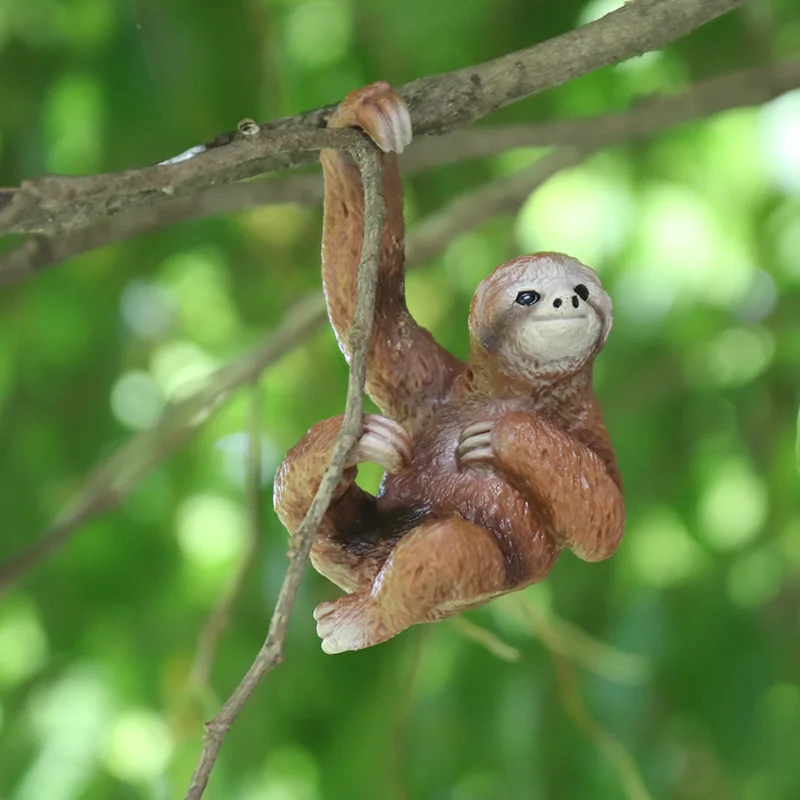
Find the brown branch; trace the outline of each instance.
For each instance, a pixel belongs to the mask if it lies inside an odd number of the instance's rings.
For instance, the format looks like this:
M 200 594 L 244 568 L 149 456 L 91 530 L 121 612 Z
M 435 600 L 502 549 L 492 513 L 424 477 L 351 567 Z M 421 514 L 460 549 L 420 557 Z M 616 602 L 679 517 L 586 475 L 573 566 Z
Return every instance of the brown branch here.
M 631 0 L 622 7 L 593 22 L 542 43 L 482 64 L 416 80 L 399 88 L 410 108 L 416 134 L 439 134 L 456 127 L 463 126 L 495 110 L 599 68 L 659 48 L 745 2 L 741 0 Z M 0 233 L 27 231 L 46 233 L 74 230 L 161 199 L 188 194 L 208 186 L 222 184 L 313 161 L 306 138 L 314 128 L 322 128 L 330 107 L 261 125 L 244 120 L 235 134 L 223 134 L 202 152 L 177 163 L 80 178 L 49 176 L 23 182 L 18 191 L 0 190 Z
M 0 286 L 11 283 L 93 249 L 109 245 L 182 222 L 222 214 L 235 212 L 274 203 L 293 203 L 307 205 L 319 202 L 322 196 L 321 178 L 317 175 L 300 175 L 288 179 L 264 180 L 224 185 L 141 207 L 119 216 L 109 217 L 83 227 L 56 236 L 38 235 L 25 241 L 14 250 L 0 257 Z
M 658 94 L 640 100 L 627 111 L 532 124 L 523 124 L 494 127 L 481 127 L 454 131 L 445 137 L 424 139 L 416 153 L 412 145 L 404 170 L 414 170 L 493 154 L 517 147 L 542 147 L 558 144 L 576 146 L 606 144 L 650 136 L 657 132 L 735 108 L 761 105 L 800 86 L 800 58 L 743 70 L 697 82 L 678 92 Z
M 261 432 L 261 418 L 263 395 L 257 380 L 253 385 L 250 406 L 250 415 L 247 440 L 245 493 L 247 506 L 247 530 L 245 547 L 239 564 L 222 596 L 212 611 L 198 638 L 198 643 L 190 675 L 190 681 L 194 686 L 205 687 L 209 686 L 211 673 L 219 641 L 231 619 L 234 607 L 243 589 L 248 576 L 256 561 L 263 532 L 263 482 Z
M 515 147 L 535 147 L 557 144 L 596 148 L 651 135 L 666 129 L 730 109 L 763 103 L 800 86 L 800 59 L 702 81 L 680 93 L 652 97 L 625 112 L 530 125 L 515 125 L 455 131 L 440 138 L 424 138 L 416 141 L 401 160 L 402 172 L 409 174 L 434 166 L 490 155 Z M 60 236 L 53 240 L 43 237 L 30 240 L 0 259 L 0 285 L 14 281 L 93 248 L 103 246 L 178 223 L 218 214 L 232 213 L 274 203 L 316 204 L 322 197 L 322 184 L 320 175 L 310 174 L 274 180 L 258 180 L 214 187 L 140 208 Z
M 265 675 L 283 660 L 283 646 L 291 613 L 307 558 L 318 527 L 341 479 L 346 461 L 362 430 L 361 421 L 367 356 L 371 334 L 378 271 L 381 236 L 385 215 L 385 207 L 381 184 L 381 163 L 378 149 L 363 137 L 361 145 L 350 150 L 361 171 L 365 197 L 365 216 L 364 239 L 358 273 L 358 286 L 354 319 L 349 338 L 350 366 L 346 404 L 342 423 L 330 462 L 324 474 L 319 488 L 304 519 L 292 540 L 287 571 L 271 620 L 267 637 L 253 663 L 236 689 L 213 720 L 207 724 L 203 749 L 186 795 L 186 800 L 199 800 L 203 794 L 223 741 L 231 726 Z

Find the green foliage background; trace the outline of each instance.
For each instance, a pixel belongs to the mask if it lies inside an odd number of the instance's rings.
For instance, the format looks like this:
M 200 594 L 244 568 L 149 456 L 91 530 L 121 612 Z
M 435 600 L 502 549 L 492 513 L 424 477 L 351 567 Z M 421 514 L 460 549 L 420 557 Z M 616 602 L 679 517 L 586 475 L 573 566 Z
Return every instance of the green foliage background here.
M 639 656 L 647 669 L 628 670 L 626 661 L 591 656 L 595 670 L 580 669 L 580 689 L 587 708 L 634 758 L 653 798 L 791 800 L 800 796 L 800 495 L 795 452 L 800 370 L 800 94 L 795 92 L 761 109 L 738 110 L 599 155 L 552 180 L 515 215 L 496 219 L 455 241 L 439 259 L 408 277 L 411 308 L 454 352 L 465 354 L 467 308 L 473 289 L 493 265 L 522 250 L 563 249 L 597 268 L 615 301 L 615 328 L 598 366 L 597 384 L 626 480 L 629 520 L 626 541 L 613 560 L 589 566 L 566 554 L 544 584 L 468 615 L 522 653 L 514 664 L 499 659 L 448 623 L 414 629 L 376 649 L 328 658 L 319 648 L 310 611 L 336 591 L 314 573 L 306 574 L 289 633 L 285 662 L 269 678 L 236 724 L 225 745 L 206 797 L 210 800 L 410 797 L 452 799 L 543 798 L 611 800 L 625 796 L 617 770 L 568 713 L 550 656 L 519 603 L 571 622 L 612 648 Z M 271 485 L 265 485 L 263 548 L 221 644 L 210 688 L 187 688 L 198 633 L 240 558 L 245 536 L 242 468 L 248 397 L 244 391 L 208 420 L 187 448 L 147 478 L 117 511 L 84 529 L 72 544 L 0 601 L 0 799 L 9 800 L 181 798 L 200 749 L 202 726 L 237 683 L 263 639 L 285 565 L 286 536 L 271 510 Z M 43 172 L 83 174 L 155 163 L 234 126 L 244 116 L 264 120 L 337 101 L 350 89 L 380 78 L 397 83 L 487 59 L 556 35 L 611 8 L 603 2 L 528 3 L 521 0 L 247 0 L 225 3 L 208 0 L 0 0 L 0 181 L 8 186 Z M 155 419 L 162 405 L 276 326 L 294 299 L 319 285 L 320 210 L 285 206 L 183 225 L 88 254 L 0 292 L 1 560 L 43 532 L 103 455 Z M 504 110 L 490 122 L 549 120 L 626 108 L 640 96 L 799 52 L 800 14 L 793 0 L 777 0 L 719 20 L 662 52 L 598 72 Z M 263 376 L 263 418 L 266 473 L 313 422 L 342 409 L 347 369 L 327 328 Z M 431 171 L 408 180 L 407 214 L 412 225 L 463 191 L 528 163 L 535 153 L 519 151 Z

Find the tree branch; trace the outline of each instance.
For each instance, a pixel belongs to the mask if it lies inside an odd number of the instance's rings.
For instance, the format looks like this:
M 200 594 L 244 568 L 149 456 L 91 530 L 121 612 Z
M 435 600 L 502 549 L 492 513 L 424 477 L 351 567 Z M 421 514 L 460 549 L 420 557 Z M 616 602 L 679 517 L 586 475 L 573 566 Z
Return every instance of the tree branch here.
M 495 110 L 599 68 L 659 48 L 745 2 L 741 0 L 631 0 L 622 7 L 593 22 L 542 43 L 479 65 L 412 81 L 398 89 L 409 105 L 416 135 L 441 133 L 467 124 Z M 25 231 L 48 233 L 75 230 L 167 197 L 183 196 L 209 186 L 227 183 L 314 161 L 307 138 L 315 128 L 321 134 L 331 106 L 259 126 L 249 120 L 243 120 L 236 133 L 222 134 L 206 146 L 191 149 L 183 159 L 141 169 L 79 178 L 51 175 L 23 182 L 18 190 L 0 190 L 0 234 Z
M 512 148 L 561 144 L 596 148 L 655 134 L 659 131 L 729 109 L 763 103 L 800 86 L 800 60 L 793 60 L 703 81 L 680 93 L 649 98 L 625 112 L 531 125 L 516 125 L 455 131 L 440 138 L 427 138 L 414 143 L 401 160 L 402 172 L 409 174 L 430 167 L 493 154 Z M 322 178 L 315 174 L 272 180 L 260 180 L 214 187 L 176 198 L 161 201 L 62 235 L 57 238 L 37 237 L 26 242 L 0 259 L 0 285 L 17 280 L 93 248 L 107 245 L 177 223 L 217 214 L 231 213 L 274 203 L 314 204 L 322 199 Z
M 289 564 L 270 623 L 268 635 L 253 663 L 236 689 L 214 719 L 206 725 L 206 735 L 202 752 L 187 793 L 186 800 L 199 800 L 203 794 L 223 741 L 229 729 L 265 675 L 283 660 L 283 647 L 291 612 L 314 537 L 342 476 L 345 464 L 362 431 L 362 407 L 378 273 L 381 237 L 385 216 L 385 203 L 382 194 L 380 152 L 363 136 L 360 146 L 350 150 L 361 171 L 365 198 L 364 239 L 359 267 L 356 305 L 348 349 L 351 353 L 347 398 L 342 423 L 329 464 L 322 478 L 321 484 L 302 523 L 293 538 L 289 554 Z

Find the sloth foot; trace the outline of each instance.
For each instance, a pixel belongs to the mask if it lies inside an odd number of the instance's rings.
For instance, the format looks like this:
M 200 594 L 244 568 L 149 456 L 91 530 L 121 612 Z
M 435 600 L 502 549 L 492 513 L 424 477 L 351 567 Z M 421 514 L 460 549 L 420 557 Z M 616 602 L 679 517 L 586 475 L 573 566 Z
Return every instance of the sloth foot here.
M 331 117 L 327 126 L 335 128 L 358 127 L 365 131 L 383 152 L 402 152 L 412 139 L 412 124 L 408 109 L 403 99 L 385 82 L 377 82 L 349 93 Z
M 322 648 L 325 653 L 332 654 L 362 649 L 385 641 L 400 631 L 390 631 L 381 619 L 376 603 L 370 598 L 370 590 L 349 594 L 336 600 L 321 603 L 314 611 L 314 617 L 317 621 L 317 632 L 322 641 Z

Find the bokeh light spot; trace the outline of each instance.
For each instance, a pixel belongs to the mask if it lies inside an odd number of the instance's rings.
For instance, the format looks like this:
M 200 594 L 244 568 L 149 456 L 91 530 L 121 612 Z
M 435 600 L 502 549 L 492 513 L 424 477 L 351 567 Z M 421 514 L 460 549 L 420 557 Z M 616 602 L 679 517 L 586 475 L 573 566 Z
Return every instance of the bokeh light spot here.
M 418 323 L 428 329 L 435 329 L 443 318 L 450 310 L 452 293 L 445 291 L 436 291 L 435 287 L 436 279 L 429 275 L 411 272 L 406 279 L 406 293 L 408 306 Z
M 800 193 L 800 148 L 798 144 L 797 132 L 800 128 L 800 90 L 794 90 L 768 103 L 760 109 L 761 145 L 761 155 L 770 178 L 779 187 L 788 193 Z
M 657 509 L 645 518 L 634 523 L 626 536 L 624 551 L 632 563 L 634 571 L 647 582 L 659 587 L 673 586 L 685 581 L 699 571 L 703 564 L 703 552 L 691 537 L 682 520 L 673 512 L 668 509 Z
M 583 25 L 599 19 L 624 6 L 623 0 L 591 0 L 583 8 L 578 17 L 578 24 Z
M 166 260 L 161 268 L 177 300 L 181 324 L 186 335 L 202 345 L 211 347 L 229 342 L 238 332 L 238 317 L 230 295 L 226 264 L 222 255 L 214 249 L 198 249 L 190 252 L 178 254 Z
M 40 744 L 37 754 L 18 783 L 14 800 L 68 800 L 84 795 L 87 784 L 96 771 L 101 751 L 107 736 L 110 714 L 110 699 L 105 685 L 90 668 L 78 668 L 63 674 L 53 683 L 35 693 L 30 704 L 30 724 Z
M 174 401 L 192 393 L 217 369 L 218 362 L 200 347 L 190 342 L 182 341 L 172 341 L 159 346 L 154 353 L 151 362 L 151 370 L 165 397 Z
M 111 393 L 111 407 L 114 414 L 123 424 L 133 429 L 142 429 L 150 427 L 158 418 L 163 407 L 163 398 L 159 387 L 150 374 L 142 371 L 131 371 L 123 374 L 116 382 Z
M 707 483 L 699 504 L 699 520 L 703 536 L 708 542 L 721 551 L 735 550 L 752 541 L 758 534 L 765 520 L 767 509 L 767 492 L 763 482 L 743 460 L 732 459 L 717 463 Z
M 721 333 L 707 345 L 700 350 L 690 362 L 690 367 L 696 382 L 701 385 L 710 384 L 723 387 L 744 385 L 752 381 L 764 372 L 771 365 L 775 350 L 774 337 L 765 329 L 753 328 L 729 328 Z
M 665 295 L 673 302 L 687 304 L 700 302 L 713 307 L 731 308 L 742 300 L 752 284 L 755 268 L 743 243 L 723 221 L 713 216 L 712 207 L 705 199 L 685 186 L 662 185 L 649 190 L 642 199 L 638 244 L 634 260 L 638 263 L 651 291 Z M 636 296 L 625 299 L 627 303 L 639 303 Z
M 568 253 L 597 269 L 602 268 L 602 262 L 620 248 L 632 221 L 632 199 L 627 187 L 612 170 L 601 169 L 602 162 L 593 163 L 560 172 L 548 181 L 529 198 L 520 212 L 517 223 L 516 235 L 523 252 L 546 250 Z
M 29 604 L 17 602 L 7 602 L 0 610 L 0 685 L 11 686 L 30 677 L 43 665 L 47 657 L 47 642 L 45 634 L 35 610 Z
M 778 594 L 782 585 L 783 570 L 779 552 L 766 548 L 762 548 L 757 551 L 740 556 L 731 566 L 728 575 L 728 591 L 732 601 L 743 607 L 754 607 L 762 605 Z
M 244 487 L 246 482 L 247 467 L 250 433 L 238 432 L 221 437 L 214 445 L 222 454 L 224 471 L 229 480 L 239 487 Z M 271 482 L 278 465 L 278 455 L 274 444 L 268 436 L 262 434 L 260 438 L 260 447 L 261 461 L 260 468 L 262 485 L 267 485 Z
M 155 341 L 167 334 L 173 326 L 176 312 L 175 301 L 167 290 L 155 283 L 142 281 L 134 281 L 124 288 L 120 302 L 122 318 L 131 331 L 142 339 Z
M 212 567 L 227 566 L 239 556 L 244 546 L 246 520 L 241 506 L 225 497 L 217 494 L 206 493 L 193 495 L 183 502 L 177 513 L 177 537 L 184 555 L 188 560 L 201 567 Z
M 350 10 L 347 4 L 328 0 L 311 0 L 297 5 L 291 12 L 286 21 L 286 38 L 287 50 L 295 60 L 309 67 L 318 68 L 337 62 L 346 54 L 352 34 L 352 23 Z
M 99 82 L 94 76 L 76 73 L 66 73 L 57 80 L 51 89 L 45 104 L 44 126 L 48 143 L 47 169 L 55 173 L 78 174 L 96 172 L 100 164 L 102 142 L 106 140 L 102 132 L 103 100 Z
M 447 277 L 448 285 L 452 285 L 469 297 L 473 295 L 478 284 L 491 272 L 495 261 L 491 244 L 485 235 L 477 231 L 473 231 L 459 236 L 448 246 L 444 253 L 443 259 Z
M 171 754 L 172 743 L 167 724 L 160 716 L 146 709 L 127 710 L 113 722 L 104 757 L 105 764 L 111 774 L 123 781 L 152 781 L 162 774 Z
M 262 774 L 247 787 L 241 796 L 241 800 L 317 800 L 321 799 L 317 762 L 308 752 L 298 747 L 289 746 L 281 748 L 270 754 Z

